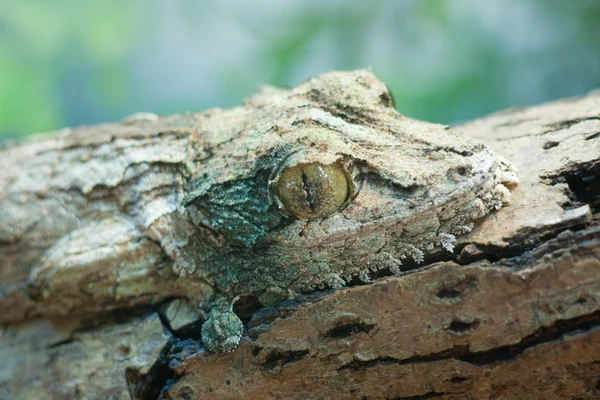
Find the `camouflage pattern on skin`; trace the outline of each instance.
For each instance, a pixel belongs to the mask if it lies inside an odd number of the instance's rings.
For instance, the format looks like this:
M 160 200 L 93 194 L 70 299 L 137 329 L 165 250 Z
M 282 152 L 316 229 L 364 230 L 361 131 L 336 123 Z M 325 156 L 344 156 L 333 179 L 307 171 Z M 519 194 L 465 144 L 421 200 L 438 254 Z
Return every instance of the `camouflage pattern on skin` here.
M 31 160 L 10 159 L 10 145 L 0 150 L 13 163 L 22 163 L 25 173 L 16 178 L 3 171 L 0 206 L 9 211 L 0 214 L 0 245 L 18 255 L 7 259 L 10 267 L 29 272 L 28 286 L 11 286 L 0 299 L 17 308 L 5 318 L 14 320 L 22 316 L 75 314 L 157 302 L 172 296 L 187 297 L 201 306 L 210 325 L 203 329 L 203 341 L 212 352 L 233 351 L 242 336 L 241 323 L 230 307 L 238 295 L 255 295 L 263 305 L 273 305 L 298 293 L 325 287 L 341 287 L 355 275 L 367 283 L 370 272 L 385 268 L 398 273 L 408 257 L 419 263 L 437 246 L 452 252 L 456 236 L 470 232 L 478 220 L 509 202 L 510 194 L 506 186 L 517 182 L 515 169 L 485 146 L 451 131 L 445 126 L 413 120 L 396 112 L 388 89 L 367 70 L 327 73 L 289 90 L 267 89 L 247 100 L 243 106 L 227 110 L 213 109 L 197 114 L 125 121 L 122 137 L 103 138 L 102 127 L 64 132 L 64 148 L 46 149 L 43 142 L 32 143 Z M 283 173 L 315 164 L 342 168 L 349 184 L 346 199 L 322 182 L 306 181 L 297 201 L 323 201 L 327 216 L 314 218 L 290 209 L 278 188 Z M 79 157 L 76 170 L 44 171 L 34 180 L 36 159 L 57 153 L 59 157 Z M 33 247 L 32 224 L 53 234 L 46 242 Z M 28 221 L 33 210 L 26 207 L 43 209 L 47 218 Z M 16 250 L 28 245 L 36 249 L 26 257 Z M 142 261 L 131 255 L 141 251 L 148 255 Z M 20 201 L 28 193 L 40 200 Z
M 386 268 L 399 273 L 403 259 L 410 257 L 421 263 L 426 252 L 439 245 L 451 252 L 455 236 L 468 233 L 476 221 L 509 201 L 509 193 L 503 183 L 516 183 L 514 169 L 484 146 L 453 133 L 447 127 L 408 119 L 395 111 L 385 86 L 365 70 L 352 73 L 332 73 L 310 81 L 290 91 L 276 90 L 250 99 L 246 106 L 254 106 L 250 124 L 215 124 L 223 127 L 222 136 L 234 131 L 239 136 L 230 144 L 226 144 L 198 171 L 200 175 L 191 182 L 183 204 L 200 215 L 200 222 L 223 235 L 227 244 L 204 264 L 200 274 L 227 295 L 255 294 L 265 306 L 275 304 L 300 292 L 323 287 L 339 287 L 356 275 L 368 282 L 368 272 Z M 291 217 L 277 207 L 273 185 L 269 185 L 274 170 L 280 171 L 312 163 L 344 165 L 359 191 L 344 209 L 325 218 L 306 220 Z M 240 110 L 223 111 L 217 118 L 232 122 Z M 238 148 L 243 141 L 243 152 Z

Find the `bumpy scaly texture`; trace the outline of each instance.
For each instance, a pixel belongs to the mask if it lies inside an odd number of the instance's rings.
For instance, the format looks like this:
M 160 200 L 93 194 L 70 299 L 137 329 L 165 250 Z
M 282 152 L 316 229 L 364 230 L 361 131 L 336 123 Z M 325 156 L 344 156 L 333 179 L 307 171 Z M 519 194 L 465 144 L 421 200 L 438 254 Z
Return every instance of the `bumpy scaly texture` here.
M 205 345 L 208 350 L 214 353 L 223 353 L 233 351 L 238 345 L 243 333 L 243 324 L 239 318 L 234 314 L 230 306 L 223 307 L 215 305 L 211 309 L 206 320 L 202 326 L 202 337 Z
M 420 262 L 436 247 L 452 252 L 457 236 L 470 232 L 477 221 L 509 201 L 510 194 L 505 185 L 517 182 L 513 167 L 483 145 L 452 132 L 448 127 L 409 119 L 396 112 L 388 89 L 367 70 L 328 73 L 289 90 L 266 89 L 237 108 L 161 118 L 143 115 L 110 127 L 111 137 L 104 134 L 102 126 L 58 133 L 60 141 L 24 143 L 20 158 L 12 159 L 10 146 L 0 151 L 7 165 L 21 165 L 14 177 L 7 166 L 0 176 L 3 191 L 0 195 L 0 258 L 17 283 L 0 289 L 0 300 L 8 311 L 8 322 L 39 315 L 75 315 L 156 302 L 179 295 L 197 302 L 209 317 L 203 335 L 208 348 L 218 352 L 234 349 L 241 336 L 241 322 L 228 309 L 237 295 L 256 295 L 265 306 L 316 288 L 343 286 L 353 276 L 368 282 L 370 272 L 385 268 L 398 273 L 405 258 Z M 348 175 L 350 196 L 338 212 L 321 219 L 299 220 L 280 208 L 282 203 L 275 194 L 279 175 L 285 169 L 314 163 L 342 166 Z M 38 168 L 37 164 L 50 165 L 57 159 L 67 160 L 52 168 Z M 28 275 L 27 286 L 17 280 Z M 329 204 L 339 204 L 343 198 L 337 198 Z
M 292 90 L 276 90 L 260 94 L 248 101 L 246 107 L 214 114 L 223 130 L 211 134 L 243 138 L 244 146 L 225 144 L 195 172 L 183 203 L 198 222 L 213 229 L 224 238 L 226 245 L 209 259 L 199 273 L 230 296 L 242 293 L 256 294 L 264 304 L 273 304 L 296 293 L 326 286 L 339 287 L 355 275 L 368 282 L 368 273 L 385 267 L 398 273 L 405 258 L 410 257 L 418 263 L 423 262 L 424 254 L 437 246 L 452 252 L 456 236 L 470 232 L 476 221 L 509 201 L 509 193 L 504 184 L 516 182 L 515 169 L 483 145 L 455 134 L 448 127 L 409 119 L 396 112 L 386 87 L 368 72 L 333 73 L 311 80 Z M 278 210 L 269 191 L 269 178 L 282 162 L 287 168 L 306 162 L 341 163 L 347 166 L 359 188 L 358 195 L 343 210 L 324 219 L 309 221 L 293 219 Z M 227 122 L 238 119 L 237 125 Z
M 246 107 L 216 113 L 209 124 L 222 127 L 222 131 L 212 131 L 211 135 L 238 136 L 231 145 L 223 144 L 194 172 L 183 203 L 193 221 L 216 231 L 225 244 L 196 271 L 231 296 L 243 293 L 258 294 L 268 304 L 271 296 L 278 299 L 315 288 L 340 285 L 353 276 L 382 268 L 397 269 L 407 256 L 420 263 L 425 253 L 438 245 L 451 252 L 457 235 L 468 233 L 476 221 L 509 201 L 509 193 L 503 184 L 516 182 L 513 168 L 483 145 L 453 133 L 447 127 L 408 119 L 395 111 L 386 88 L 368 72 L 361 71 L 354 73 L 333 73 L 309 81 L 293 90 L 264 93 L 249 100 Z M 310 221 L 293 219 L 278 210 L 269 191 L 269 179 L 273 170 L 299 152 L 301 156 L 286 166 L 310 162 L 332 163 L 340 160 L 350 167 L 360 188 L 357 197 L 342 211 L 320 220 Z M 239 113 L 246 113 L 246 118 L 239 119 Z M 346 103 L 335 104 L 335 98 Z M 200 145 L 205 137 L 198 137 Z

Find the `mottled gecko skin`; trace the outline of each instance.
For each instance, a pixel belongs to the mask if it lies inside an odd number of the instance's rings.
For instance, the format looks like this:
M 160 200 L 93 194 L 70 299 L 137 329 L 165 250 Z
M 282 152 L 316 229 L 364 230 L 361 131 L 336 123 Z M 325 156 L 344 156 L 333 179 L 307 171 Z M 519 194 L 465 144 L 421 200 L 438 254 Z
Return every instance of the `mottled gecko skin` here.
M 201 332 L 206 347 L 213 352 L 233 351 L 242 336 L 242 323 L 230 309 L 237 295 L 256 295 L 263 305 L 272 305 L 301 293 L 324 287 L 341 287 L 355 275 L 367 283 L 370 272 L 385 268 L 397 273 L 407 257 L 419 263 L 437 246 L 452 252 L 456 236 L 470 232 L 478 220 L 509 202 L 510 193 L 505 185 L 517 183 L 515 168 L 484 146 L 451 131 L 448 127 L 409 119 L 396 112 L 388 89 L 367 70 L 328 73 L 290 90 L 270 89 L 257 94 L 240 107 L 227 110 L 213 109 L 200 114 L 156 119 L 144 115 L 137 131 L 135 119 L 123 124 L 124 137 L 102 138 L 100 127 L 87 139 L 78 132 L 65 134 L 73 143 L 53 150 L 81 170 L 50 171 L 31 197 L 24 195 L 34 185 L 35 162 L 25 161 L 24 176 L 6 178 L 0 205 L 6 212 L 0 216 L 0 245 L 16 254 L 0 258 L 16 271 L 22 265 L 30 269 L 26 299 L 20 286 L 6 289 L 0 300 L 16 310 L 26 302 L 28 315 L 55 315 L 93 312 L 142 303 L 154 303 L 171 296 L 183 296 L 197 303 L 208 315 Z M 43 143 L 26 148 L 37 157 L 49 154 Z M 46 210 L 47 219 L 29 219 L 35 207 Z M 77 155 L 86 140 L 96 141 L 85 157 Z M 46 233 L 35 239 L 31 225 Z M 24 247 L 33 251 L 22 256 Z M 123 154 L 117 153 L 122 140 Z
M 309 81 L 292 90 L 267 92 L 250 99 L 248 104 L 254 108 L 246 116 L 253 124 L 228 123 L 239 118 L 240 109 L 218 113 L 210 123 L 239 133 L 244 147 L 219 149 L 195 175 L 186 193 L 184 205 L 196 223 L 211 227 L 222 237 L 225 245 L 204 263 L 201 274 L 229 298 L 239 294 L 255 294 L 264 305 L 275 304 L 298 293 L 324 287 L 340 287 L 355 275 L 368 282 L 369 272 L 388 267 L 392 272 L 400 272 L 403 258 L 411 258 L 420 264 L 427 252 L 438 246 L 452 252 L 455 236 L 471 232 L 475 222 L 509 201 L 509 192 L 503 184 L 516 182 L 515 169 L 483 145 L 453 133 L 448 127 L 405 118 L 395 110 L 386 86 L 365 70 L 352 73 L 331 73 Z M 273 186 L 268 183 L 276 178 L 277 172 L 296 165 L 315 163 L 328 164 L 338 162 L 345 167 L 357 192 L 342 210 L 323 219 L 303 220 L 288 216 L 278 208 Z M 232 350 L 214 343 L 208 332 L 204 338 L 209 348 L 217 351 Z

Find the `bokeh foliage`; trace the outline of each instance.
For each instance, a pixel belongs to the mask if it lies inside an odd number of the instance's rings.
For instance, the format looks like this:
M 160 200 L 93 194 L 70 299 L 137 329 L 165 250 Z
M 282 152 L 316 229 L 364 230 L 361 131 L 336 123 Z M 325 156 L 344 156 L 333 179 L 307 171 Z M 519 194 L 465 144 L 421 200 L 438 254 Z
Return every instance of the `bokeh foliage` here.
M 60 128 L 64 126 L 115 120 L 138 110 L 164 113 L 200 110 L 211 106 L 234 106 L 263 83 L 289 87 L 309 77 L 332 69 L 351 69 L 369 66 L 391 87 L 398 109 L 409 116 L 448 124 L 508 107 L 526 105 L 567 96 L 579 95 L 600 86 L 600 1 L 596 0 L 374 0 L 370 1 L 302 0 L 283 2 L 272 0 L 238 1 L 97 0 L 81 2 L 70 0 L 0 0 L 0 139 Z

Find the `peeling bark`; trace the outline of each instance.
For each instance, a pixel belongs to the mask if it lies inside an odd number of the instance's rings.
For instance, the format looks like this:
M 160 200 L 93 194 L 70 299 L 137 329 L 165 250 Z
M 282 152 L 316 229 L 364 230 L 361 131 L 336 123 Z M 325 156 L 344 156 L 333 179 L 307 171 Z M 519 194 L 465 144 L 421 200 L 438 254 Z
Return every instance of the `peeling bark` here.
M 80 135 L 71 143 L 63 143 L 60 136 L 31 139 L 25 146 L 13 148 L 23 159 L 44 148 L 48 158 L 40 158 L 40 170 L 51 180 L 53 169 L 76 176 L 77 160 L 57 158 L 58 148 L 76 149 L 80 157 L 99 157 L 109 166 L 111 152 L 134 148 L 130 166 L 116 165 L 110 175 L 121 180 L 79 183 L 77 192 L 66 187 L 52 188 L 64 193 L 62 201 L 46 208 L 65 215 L 64 231 L 76 229 L 80 220 L 98 220 L 92 228 L 99 232 L 94 250 L 106 258 L 106 249 L 118 249 L 110 256 L 137 265 L 137 273 L 121 278 L 99 268 L 94 285 L 106 286 L 106 299 L 96 298 L 94 304 L 84 304 L 89 275 L 77 281 L 77 270 L 70 271 L 63 280 L 54 278 L 48 292 L 66 293 L 55 285 L 74 285 L 71 298 L 58 301 L 50 317 L 42 320 L 35 294 L 26 291 L 29 270 L 3 267 L 22 250 L 18 237 L 36 234 L 41 248 L 53 239 L 26 197 L 21 208 L 1 211 L 22 214 L 20 226 L 0 226 L 0 283 L 2 298 L 0 341 L 0 399 L 65 398 L 163 399 L 248 398 L 543 399 L 566 398 L 591 399 L 600 398 L 600 229 L 597 215 L 600 205 L 600 91 L 587 96 L 524 109 L 509 110 L 461 125 L 456 130 L 483 142 L 515 164 L 520 171 L 521 184 L 514 189 L 511 205 L 484 219 L 471 235 L 460 239 L 454 255 L 439 253 L 431 264 L 394 277 L 384 276 L 372 283 L 305 295 L 274 308 L 260 309 L 251 297 L 238 302 L 238 315 L 246 315 L 246 338 L 236 351 L 223 355 L 209 355 L 197 340 L 195 314 L 179 300 L 158 306 L 159 302 L 177 296 L 177 290 L 162 292 L 163 282 L 177 278 L 161 266 L 169 260 L 169 244 L 153 242 L 138 232 L 136 223 L 116 217 L 104 218 L 106 209 L 133 206 L 114 202 L 115 191 L 126 190 L 128 178 L 146 187 L 148 195 L 135 201 L 147 202 L 166 185 L 180 185 L 186 172 L 185 145 L 175 133 L 179 118 L 167 119 L 162 128 L 147 132 L 142 125 L 132 125 L 130 135 L 111 142 L 111 124 L 94 131 L 96 136 Z M 168 229 L 170 214 L 156 204 L 157 214 L 137 216 L 151 229 Z M 54 265 L 75 256 L 88 257 L 91 264 L 98 254 L 56 254 L 39 273 L 50 274 Z M 140 280 L 138 293 L 118 293 L 120 278 Z M 68 317 L 79 306 L 96 313 L 92 319 Z M 31 176 L 30 196 L 40 197 L 39 182 Z M 170 154 L 170 162 L 164 163 L 164 151 Z M 123 299 L 115 311 L 114 298 Z M 160 163 L 152 160 L 161 151 Z

